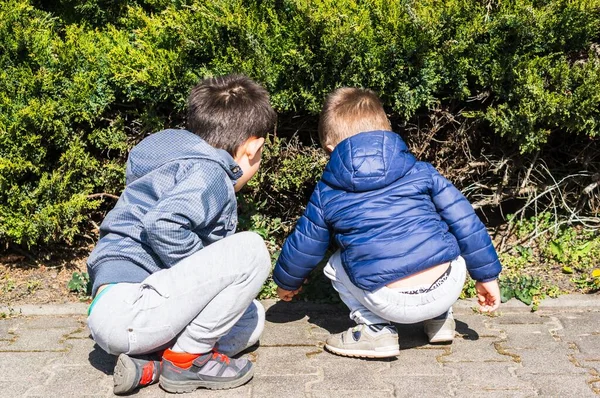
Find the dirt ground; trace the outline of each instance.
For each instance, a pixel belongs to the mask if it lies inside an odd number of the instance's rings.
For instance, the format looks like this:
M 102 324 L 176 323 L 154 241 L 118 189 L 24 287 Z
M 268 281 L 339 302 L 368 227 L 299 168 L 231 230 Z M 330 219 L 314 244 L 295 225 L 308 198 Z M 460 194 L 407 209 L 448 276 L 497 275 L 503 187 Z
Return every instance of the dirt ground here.
M 69 291 L 67 286 L 74 272 L 86 272 L 86 266 L 85 261 L 93 246 L 76 249 L 60 250 L 55 254 L 46 256 L 41 255 L 34 258 L 26 253 L 21 254 L 13 252 L 0 254 L 0 305 L 38 304 L 86 301 L 87 299 Z
M 89 301 L 89 297 L 83 297 L 69 290 L 67 286 L 74 272 L 86 272 L 86 259 L 93 247 L 93 245 L 76 249 L 70 248 L 62 250 L 55 250 L 52 255 L 39 255 L 34 258 L 28 253 L 18 253 L 12 252 L 0 254 L 0 305 L 13 306 L 23 304 L 38 304 Z M 581 292 L 570 279 L 573 275 L 565 275 L 560 268 L 538 266 L 530 269 L 528 273 L 539 277 L 547 284 L 557 286 L 561 293 L 570 293 Z

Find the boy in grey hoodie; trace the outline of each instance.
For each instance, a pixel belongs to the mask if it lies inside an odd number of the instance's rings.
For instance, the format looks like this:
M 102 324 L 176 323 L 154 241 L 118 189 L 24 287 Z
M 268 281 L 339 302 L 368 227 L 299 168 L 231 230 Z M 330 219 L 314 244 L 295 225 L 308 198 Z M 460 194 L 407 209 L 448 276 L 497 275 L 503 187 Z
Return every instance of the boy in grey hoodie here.
M 93 301 L 88 312 L 88 325 L 97 344 L 110 354 L 119 355 L 114 372 L 114 393 L 124 394 L 157 381 L 168 392 L 188 392 L 200 388 L 220 389 L 241 386 L 253 377 L 252 363 L 245 359 L 229 358 L 257 342 L 264 326 L 264 309 L 255 299 L 270 270 L 270 256 L 263 241 L 257 234 L 246 232 L 235 234 L 237 219 L 236 194 L 258 170 L 266 134 L 274 129 L 276 115 L 270 105 L 267 91 L 252 80 L 239 74 L 204 80 L 193 88 L 188 100 L 187 130 L 165 130 L 147 137 L 131 150 L 127 164 L 125 190 L 100 227 L 100 240 L 88 259 L 88 270 L 93 282 Z M 143 355 L 158 353 L 162 356 L 162 364 Z

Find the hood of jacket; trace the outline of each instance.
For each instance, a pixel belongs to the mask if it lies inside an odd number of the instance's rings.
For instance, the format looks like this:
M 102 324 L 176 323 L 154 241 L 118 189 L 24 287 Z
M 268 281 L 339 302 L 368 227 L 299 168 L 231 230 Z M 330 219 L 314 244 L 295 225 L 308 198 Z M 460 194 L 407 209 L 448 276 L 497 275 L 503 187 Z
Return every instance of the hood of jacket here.
M 132 149 L 129 155 L 127 165 L 127 180 L 128 184 L 159 168 L 167 163 L 180 160 L 195 159 L 204 159 L 216 162 L 224 169 L 232 180 L 237 180 L 242 175 L 242 171 L 233 158 L 227 151 L 214 148 L 198 136 L 186 130 L 178 129 L 169 129 L 158 132 L 147 137 Z
M 379 189 L 387 186 L 401 178 L 412 168 L 416 161 L 415 157 L 408 151 L 408 147 L 399 135 L 391 131 L 371 131 L 357 134 L 342 141 L 335 148 L 325 169 L 322 180 L 334 188 L 340 189 L 351 192 L 364 192 Z

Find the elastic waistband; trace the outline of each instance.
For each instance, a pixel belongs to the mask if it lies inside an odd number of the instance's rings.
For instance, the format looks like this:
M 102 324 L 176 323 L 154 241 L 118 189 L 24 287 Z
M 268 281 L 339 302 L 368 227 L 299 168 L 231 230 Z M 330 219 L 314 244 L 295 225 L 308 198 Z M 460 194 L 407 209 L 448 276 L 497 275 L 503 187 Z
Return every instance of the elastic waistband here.
M 105 288 L 97 295 L 96 295 L 88 308 L 87 314 L 88 316 L 90 315 L 92 310 L 96 303 L 99 299 L 101 297 L 109 290 L 117 284 L 115 283 L 110 283 L 112 284 L 107 284 Z

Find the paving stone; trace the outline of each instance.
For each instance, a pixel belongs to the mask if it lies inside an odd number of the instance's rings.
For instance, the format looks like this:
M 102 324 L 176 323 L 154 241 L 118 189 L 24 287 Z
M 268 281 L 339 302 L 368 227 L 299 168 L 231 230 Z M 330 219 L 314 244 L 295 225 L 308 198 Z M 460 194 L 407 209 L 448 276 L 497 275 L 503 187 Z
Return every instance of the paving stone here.
M 600 335 L 600 312 L 588 312 L 574 313 L 571 312 L 567 313 L 560 313 L 555 316 L 561 322 L 568 334 L 573 335 L 587 335 L 591 334 Z
M 455 377 L 450 377 L 439 374 L 438 375 L 424 376 L 405 375 L 404 377 L 387 378 L 386 381 L 394 386 L 394 396 L 399 397 L 445 397 L 451 395 L 451 382 L 455 381 Z
M 72 338 L 77 338 L 82 339 L 91 337 L 91 334 L 88 327 L 87 326 L 86 317 L 79 317 L 78 316 L 77 321 L 79 327 L 73 331 L 69 333 L 67 338 L 71 339 Z
M 511 353 L 518 355 L 522 367 L 516 370 L 517 375 L 532 374 L 532 375 L 543 374 L 553 374 L 559 376 L 571 374 L 582 374 L 587 373 L 586 369 L 576 366 L 571 360 L 572 351 L 557 346 L 552 352 L 545 348 L 533 349 L 511 349 Z M 552 361 L 548 364 L 548 358 L 550 351 L 552 354 Z
M 310 391 L 336 391 L 340 390 L 349 391 L 389 391 L 390 387 L 380 380 L 378 373 L 390 367 L 390 363 L 398 359 L 389 360 L 372 360 L 342 357 L 329 354 L 309 359 L 308 363 L 319 368 L 323 373 L 323 379 L 315 383 L 310 385 Z
M 323 352 L 323 349 L 306 347 L 284 347 L 278 348 L 261 347 L 255 354 L 256 375 L 265 376 L 282 376 L 305 375 L 317 374 L 317 364 L 313 361 L 307 361 L 311 356 L 318 355 L 331 355 Z
M 0 353 L 0 396 L 19 396 L 23 396 L 27 390 L 36 385 L 44 383 L 49 377 L 51 373 L 43 371 L 61 354 L 53 353 L 37 353 L 33 357 L 31 353 L 15 352 L 10 353 Z
M 393 391 L 378 391 L 358 390 L 360 391 L 352 390 L 345 390 L 341 389 L 336 391 L 318 391 L 312 392 L 309 396 L 313 398 L 337 398 L 341 397 L 348 398 L 362 398 L 366 397 L 373 398 L 386 398 L 393 397 L 401 395 L 394 395 Z
M 473 314 L 469 315 L 461 315 L 455 316 L 456 328 L 457 337 L 459 334 L 463 340 L 476 340 L 480 338 L 491 337 L 500 337 L 502 331 L 490 327 L 489 322 L 490 318 L 486 316 L 477 314 Z
M 131 396 L 133 396 L 136 398 L 171 398 L 176 397 L 179 395 L 168 393 L 160 388 L 158 384 L 154 384 L 137 390 L 133 392 Z M 186 398 L 189 396 L 191 398 L 201 396 L 196 392 L 190 394 L 186 394 Z M 110 393 L 109 392 L 109 396 L 118 397 Z M 111 389 L 112 392 L 112 386 Z
M 533 313 L 522 314 L 518 314 L 512 314 L 505 316 L 490 317 L 490 326 L 495 328 L 494 324 L 495 325 L 521 325 L 544 324 L 549 322 L 549 316 L 540 316 L 539 314 Z
M 191 393 L 187 393 L 182 395 L 178 394 L 165 393 L 165 397 L 170 398 L 176 397 L 187 398 L 195 398 L 199 397 L 206 398 L 233 398 L 231 397 L 240 398 L 248 398 L 252 397 L 254 379 L 248 383 L 242 386 L 238 387 L 234 389 L 226 390 L 216 390 L 198 389 Z
M 279 376 L 268 376 L 256 375 L 250 383 L 252 387 L 252 397 L 263 398 L 305 398 L 306 396 L 305 390 L 307 383 L 317 379 L 317 375 L 300 375 L 296 376 L 292 375 Z M 237 397 L 237 391 L 235 395 Z
M 475 364 L 465 363 L 450 363 L 443 365 L 453 371 L 461 380 L 453 383 L 456 396 L 471 396 L 477 391 L 491 392 L 499 394 L 514 395 L 534 395 L 535 391 L 529 384 L 520 380 L 514 376 L 514 369 L 520 365 L 513 363 L 484 362 Z
M 530 398 L 539 396 L 534 391 L 530 390 L 510 389 L 511 388 L 504 390 L 477 390 L 476 395 L 477 398 Z M 473 390 L 459 386 L 459 388 L 453 392 L 459 397 L 473 397 Z
M 27 329 L 39 329 L 43 330 L 56 329 L 67 329 L 70 331 L 74 331 L 78 329 L 82 326 L 79 316 L 36 316 L 34 317 L 27 317 L 24 323 Z
M 90 355 L 94 350 L 95 342 L 89 338 L 83 339 L 72 339 L 66 340 L 66 343 L 68 351 L 63 355 L 65 360 L 72 364 L 89 364 Z
M 22 380 L 8 381 L 4 381 L 0 380 L 0 389 L 3 398 L 15 398 L 19 397 L 19 398 L 24 396 L 27 390 L 31 388 L 31 384 L 29 382 Z
M 65 343 L 65 334 L 69 332 L 69 328 L 51 328 L 43 330 L 41 333 L 39 329 L 30 329 L 28 324 L 18 329 L 16 333 L 18 337 L 13 341 L 0 341 L 0 352 L 12 352 L 29 351 L 33 352 L 40 351 L 67 351 L 67 346 Z
M 598 375 L 599 380 L 600 378 L 600 360 L 588 360 L 580 358 L 576 353 L 573 357 L 573 358 L 577 364 L 587 369 L 593 374 Z
M 100 372 L 89 371 L 89 366 L 74 365 L 70 366 L 66 365 L 57 365 L 46 368 L 50 375 L 43 385 L 36 386 L 32 388 L 27 392 L 27 396 L 55 397 L 102 396 L 107 396 L 112 390 L 113 384 L 112 378 Z
M 439 396 L 516 397 L 591 397 L 600 391 L 600 312 L 576 310 L 553 307 L 534 313 L 510 310 L 497 317 L 487 317 L 468 311 L 456 311 L 457 337 L 452 345 L 429 345 L 420 323 L 411 325 L 398 325 L 402 352 L 397 358 L 386 360 L 367 360 L 339 357 L 323 351 L 321 346 L 329 334 L 345 330 L 352 325 L 346 309 L 336 306 L 301 304 L 299 310 L 294 312 L 295 303 L 288 305 L 271 304 L 268 308 L 266 328 L 259 349 L 247 355 L 256 362 L 256 376 L 249 384 L 233 390 L 221 391 L 198 390 L 185 397 L 229 398 L 234 397 L 389 397 Z M 112 372 L 116 357 L 107 354 L 90 339 L 84 315 L 44 315 L 0 319 L 0 397 L 24 396 L 55 397 L 112 396 Z M 173 397 L 156 384 L 135 392 L 136 397 Z M 596 300 L 600 309 L 600 296 L 596 295 Z
M 402 379 L 407 377 L 420 376 L 433 376 L 446 375 L 451 376 L 452 372 L 445 370 L 441 363 L 440 359 L 450 348 L 446 349 L 417 349 L 402 351 L 397 360 L 389 363 L 389 369 L 385 369 L 380 372 L 381 379 L 385 381 L 390 380 Z
M 539 396 L 548 397 L 576 397 L 580 398 L 593 397 L 599 397 L 593 391 L 591 387 L 588 383 L 588 378 L 580 376 L 570 375 L 561 375 L 559 378 L 555 375 L 537 374 L 535 375 L 528 375 L 520 376 L 519 379 L 531 384 L 537 391 Z
M 254 379 L 247 384 L 234 389 L 226 390 L 216 390 L 198 389 L 192 392 L 183 394 L 177 394 L 169 393 L 160 388 L 159 384 L 154 384 L 134 391 L 130 396 L 137 398 L 174 398 L 179 397 L 184 398 L 195 398 L 199 397 L 206 398 L 232 398 L 245 397 L 250 398 L 251 396 L 252 385 L 254 381 Z M 109 396 L 117 397 L 116 396 L 109 392 Z
M 307 318 L 287 323 L 274 323 L 267 320 L 264 332 L 260 339 L 261 346 L 297 346 L 318 345 L 320 339 L 311 336 L 311 327 L 307 322 Z
M 512 328 L 504 341 L 504 346 L 508 348 L 523 349 L 537 349 L 535 348 L 552 350 L 562 346 L 566 346 L 566 344 L 556 339 L 549 331 L 545 330 L 539 331 L 535 330 L 527 331 L 513 331 Z
M 17 332 L 20 326 L 24 322 L 22 319 L 12 318 L 6 319 L 0 319 L 0 341 L 10 340 L 14 340 L 15 336 L 18 334 Z
M 567 344 L 570 344 L 577 356 L 585 360 L 596 361 L 600 361 L 600 335 L 589 335 L 581 336 L 582 335 L 570 337 L 566 336 L 563 338 Z
M 499 353 L 496 348 L 496 344 L 498 344 L 498 340 L 489 338 L 481 338 L 474 341 L 456 341 L 450 346 L 448 346 L 449 353 L 439 356 L 439 361 L 442 363 L 465 362 L 509 362 L 513 360 L 512 357 Z

